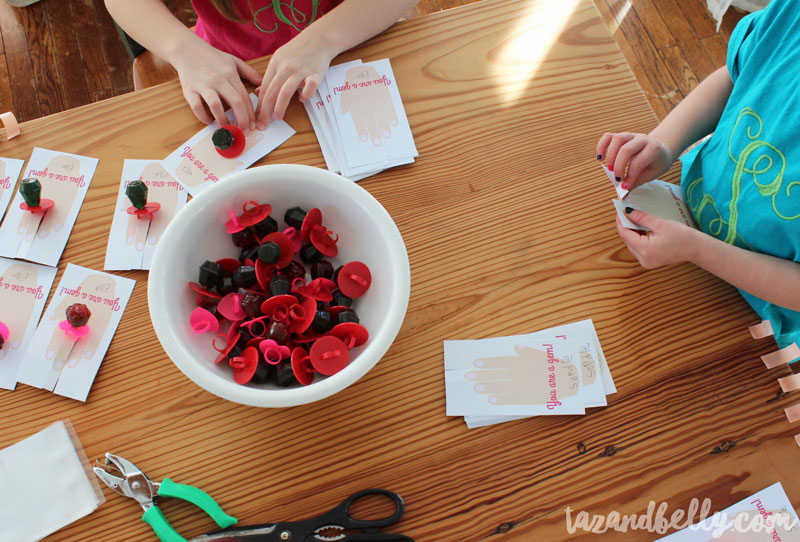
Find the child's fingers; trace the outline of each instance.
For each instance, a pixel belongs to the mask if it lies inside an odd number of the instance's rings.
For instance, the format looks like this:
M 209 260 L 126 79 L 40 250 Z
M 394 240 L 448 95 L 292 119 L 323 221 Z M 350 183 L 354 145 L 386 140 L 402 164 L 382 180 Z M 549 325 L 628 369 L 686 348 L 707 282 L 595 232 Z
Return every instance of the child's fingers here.
M 221 90 L 222 97 L 228 104 L 233 111 L 236 123 L 245 133 L 255 127 L 255 114 L 249 97 L 242 83 L 238 80 L 235 85 L 230 83 L 225 85 Z M 224 124 L 228 124 L 227 119 Z
M 209 88 L 202 93 L 201 95 L 208 107 L 214 119 L 221 125 L 227 124 L 227 117 L 225 114 L 223 105 L 219 96 L 215 90 Z
M 310 75 L 304 79 L 303 84 L 298 96 L 301 102 L 305 102 L 312 99 L 314 95 L 318 88 L 319 82 L 315 75 Z
M 646 147 L 636 155 L 628 164 L 625 183 L 629 191 L 651 180 L 648 175 L 652 176 L 652 163 L 655 158 L 653 150 Z
M 184 96 L 191 109 L 197 118 L 203 123 L 207 124 L 211 123 L 214 119 L 209 113 L 200 95 L 196 93 L 191 93 L 190 95 Z
M 249 82 L 255 86 L 257 86 L 261 83 L 262 77 L 260 73 L 256 69 L 237 57 L 233 57 L 237 67 L 238 72 L 241 78 Z
M 273 118 L 278 119 L 282 119 L 288 106 L 290 99 L 299 88 L 302 77 L 295 75 L 293 75 L 286 80 L 279 91 L 276 100 L 273 114 Z
M 624 163 L 621 171 L 617 172 L 617 167 L 616 158 L 620 148 L 634 137 L 634 134 L 626 132 L 624 133 L 614 134 L 608 146 L 606 153 L 606 162 L 609 168 L 621 177 L 621 173 L 624 173 Z
M 602 135 L 597 144 L 596 150 L 597 158 L 598 160 L 602 160 L 606 155 L 607 148 L 612 139 L 615 134 L 607 132 Z
M 646 141 L 642 138 L 635 137 L 623 145 L 622 145 L 616 155 L 614 165 L 615 179 L 624 181 L 623 188 L 627 189 L 627 178 L 630 174 L 629 169 L 631 161 L 646 147 Z

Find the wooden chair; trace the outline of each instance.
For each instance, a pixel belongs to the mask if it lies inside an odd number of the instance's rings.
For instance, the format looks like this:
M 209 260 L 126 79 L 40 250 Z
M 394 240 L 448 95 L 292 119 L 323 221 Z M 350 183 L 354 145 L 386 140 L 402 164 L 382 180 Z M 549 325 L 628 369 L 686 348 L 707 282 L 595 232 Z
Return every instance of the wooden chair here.
M 130 37 L 115 23 L 122 41 L 132 61 L 133 67 L 133 82 L 135 91 L 178 79 L 178 74 L 170 64 L 159 58 Z

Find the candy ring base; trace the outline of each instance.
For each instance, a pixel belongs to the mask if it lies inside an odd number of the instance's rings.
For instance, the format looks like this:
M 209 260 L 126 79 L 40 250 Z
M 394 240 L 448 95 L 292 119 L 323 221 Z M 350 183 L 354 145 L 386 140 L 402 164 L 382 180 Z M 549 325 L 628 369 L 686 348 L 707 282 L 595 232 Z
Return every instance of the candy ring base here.
M 137 217 L 137 219 L 147 218 L 151 218 L 161 207 L 160 203 L 154 202 L 149 202 L 142 209 L 138 209 L 134 206 L 132 206 L 127 209 L 127 213 Z
M 29 206 L 24 202 L 20 204 L 20 208 L 25 211 L 30 212 L 34 214 L 39 214 L 43 215 L 56 204 L 53 200 L 41 198 L 39 206 Z
M 86 325 L 76 328 L 71 325 L 67 320 L 62 320 L 58 326 L 66 335 L 76 340 L 86 336 L 90 333 L 90 329 L 88 325 Z

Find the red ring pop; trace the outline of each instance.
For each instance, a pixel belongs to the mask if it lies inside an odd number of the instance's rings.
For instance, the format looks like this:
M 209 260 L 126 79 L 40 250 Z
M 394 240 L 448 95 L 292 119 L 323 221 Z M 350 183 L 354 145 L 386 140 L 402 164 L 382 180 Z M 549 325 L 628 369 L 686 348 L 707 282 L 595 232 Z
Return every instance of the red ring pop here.
M 258 361 L 258 351 L 253 347 L 247 347 L 239 357 L 233 357 L 229 360 L 229 364 L 234 370 L 234 380 L 239 384 L 246 384 L 252 379 L 257 367 Z
M 218 154 L 226 158 L 235 158 L 242 154 L 244 150 L 246 142 L 246 138 L 244 132 L 237 126 L 229 124 L 222 126 L 212 134 L 212 142 Z
M 349 355 L 347 346 L 337 337 L 328 335 L 322 337 L 315 341 L 310 351 L 310 357 L 313 367 L 322 374 L 327 375 L 334 375 L 348 365 L 349 361 Z
M 371 284 L 371 274 L 369 269 L 363 262 L 357 261 L 346 263 L 339 271 L 337 281 L 340 291 L 346 296 L 352 298 L 356 298 L 361 296 L 367 291 Z
M 8 339 L 10 335 L 10 331 L 7 325 L 0 321 L 0 350 L 3 348 L 4 344 Z

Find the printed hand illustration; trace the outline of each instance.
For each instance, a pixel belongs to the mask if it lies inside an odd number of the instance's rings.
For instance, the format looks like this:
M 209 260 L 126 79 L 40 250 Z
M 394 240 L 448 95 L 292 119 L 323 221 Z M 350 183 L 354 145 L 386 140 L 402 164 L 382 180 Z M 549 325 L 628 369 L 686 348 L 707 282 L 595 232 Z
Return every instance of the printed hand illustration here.
M 60 231 L 63 227 L 66 218 L 69 213 L 79 188 L 79 184 L 68 180 L 58 180 L 47 175 L 46 177 L 36 177 L 42 185 L 41 197 L 52 200 L 57 204 L 42 217 L 25 212 L 21 219 L 18 228 L 18 233 L 25 233 L 25 242 L 31 242 L 36 234 L 38 224 L 38 237 L 44 239 L 53 231 Z M 80 164 L 77 158 L 63 155 L 54 157 L 46 167 L 49 173 L 71 177 L 80 177 Z
M 126 244 L 134 245 L 136 252 L 143 252 L 146 241 L 152 244 L 156 244 L 165 226 L 174 217 L 178 198 L 178 191 L 175 187 L 154 185 L 154 183 L 167 183 L 175 181 L 164 168 L 156 161 L 144 167 L 139 179 L 148 184 L 148 201 L 161 203 L 161 208 L 150 220 L 140 219 L 132 215 L 128 216 L 128 225 L 126 233 Z M 130 201 L 124 197 L 121 210 L 125 213 L 130 206 Z
M 149 187 L 149 197 L 153 201 L 157 202 L 161 204 L 161 208 L 152 218 L 150 222 L 150 227 L 147 236 L 147 243 L 151 245 L 157 244 L 165 228 L 175 216 L 178 202 L 179 189 L 166 185 L 164 186 L 153 186 Z M 175 181 L 163 167 L 158 163 L 154 163 L 149 165 L 142 171 L 142 180 L 156 180 L 167 183 Z M 179 190 L 184 190 L 181 186 Z
M 67 307 L 75 303 L 82 303 L 88 306 L 92 314 L 88 324 L 90 328 L 90 334 L 78 340 L 69 352 L 68 347 L 71 341 L 64 332 L 56 327 L 46 352 L 46 359 L 54 361 L 52 369 L 58 372 L 67 364 L 71 367 L 76 367 L 82 359 L 89 359 L 94 355 L 100 340 L 104 335 L 109 324 L 113 313 L 113 307 L 104 303 L 86 299 L 82 297 L 66 296 L 52 314 L 50 318 L 59 322 L 65 319 L 65 312 Z M 98 274 L 89 274 L 80 285 L 81 294 L 85 293 L 89 296 L 97 296 L 107 299 L 116 299 L 114 279 L 107 276 Z
M 474 361 L 474 366 L 479 370 L 469 371 L 465 375 L 468 380 L 477 382 L 474 387 L 476 392 L 489 395 L 488 399 L 491 404 L 544 404 L 551 401 L 551 390 L 555 390 L 556 400 L 560 401 L 566 397 L 576 395 L 580 387 L 578 370 L 573 363 L 557 359 L 553 365 L 554 371 L 550 371 L 546 351 L 524 346 L 515 346 L 516 356 L 509 356 L 478 359 Z M 548 381 L 551 375 L 555 378 L 555 388 L 551 387 Z
M 213 134 L 208 134 L 193 147 L 192 153 L 196 159 L 203 163 L 205 169 L 207 169 L 219 178 L 242 167 L 244 162 L 234 158 L 224 158 L 216 151 L 211 140 Z M 186 186 L 194 187 L 206 182 L 206 175 L 185 156 L 174 172 L 175 177 Z M 262 139 L 265 135 L 261 132 L 250 132 L 246 137 L 245 153 Z
M 12 287 L 6 288 L 7 284 L 36 289 L 38 285 L 38 273 L 37 269 L 29 265 L 21 263 L 16 263 L 9 266 L 0 278 L 0 320 L 8 326 L 10 334 L 9 339 L 0 350 L 0 361 L 4 358 L 10 349 L 18 350 L 21 345 L 36 302 L 36 296 L 26 291 L 16 292 Z
M 341 101 L 341 112 L 350 114 L 358 135 L 362 142 L 370 141 L 376 146 L 380 146 L 382 141 L 391 137 L 391 128 L 399 125 L 389 89 L 385 83 L 373 83 L 381 78 L 373 67 L 360 65 L 348 70 L 345 77 L 346 82 L 351 88 L 342 92 Z

